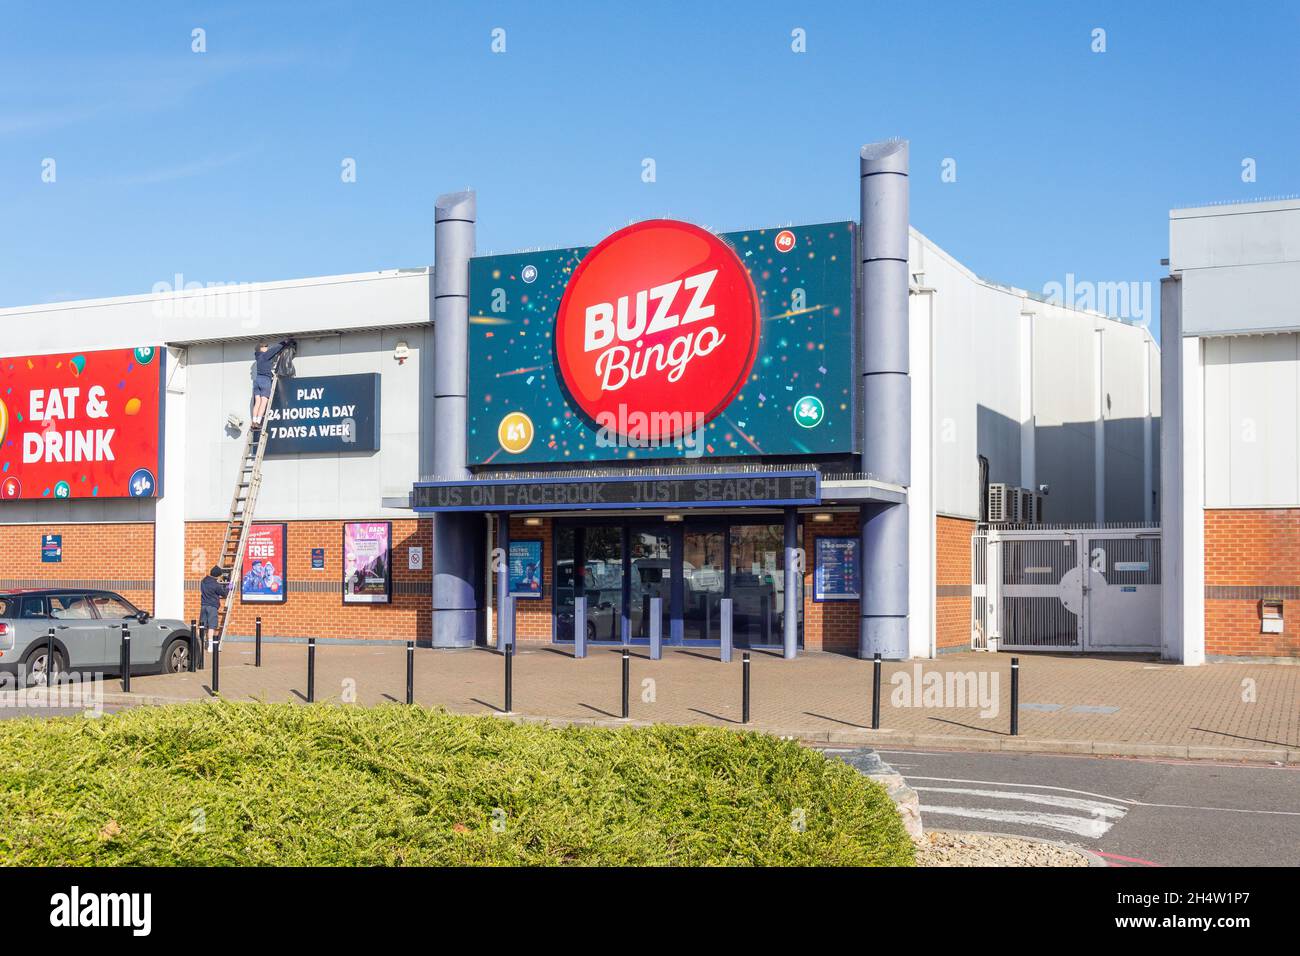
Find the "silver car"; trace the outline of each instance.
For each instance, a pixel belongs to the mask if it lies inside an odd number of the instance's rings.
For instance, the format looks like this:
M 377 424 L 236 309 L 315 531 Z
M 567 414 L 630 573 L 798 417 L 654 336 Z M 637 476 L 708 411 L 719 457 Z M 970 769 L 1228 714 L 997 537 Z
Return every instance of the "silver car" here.
M 131 639 L 131 674 L 172 673 L 188 669 L 193 640 L 190 629 L 181 621 L 152 617 L 112 591 L 67 588 L 50 588 L 0 591 L 0 672 L 19 675 L 27 687 L 47 684 L 49 667 L 49 637 L 53 630 L 54 672 L 82 671 L 120 674 L 123 625 L 128 626 Z

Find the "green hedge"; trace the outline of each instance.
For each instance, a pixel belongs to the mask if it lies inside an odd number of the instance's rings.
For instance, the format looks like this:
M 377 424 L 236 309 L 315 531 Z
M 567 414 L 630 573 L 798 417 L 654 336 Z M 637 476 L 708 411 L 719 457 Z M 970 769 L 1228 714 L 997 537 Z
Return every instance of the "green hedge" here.
M 96 719 L 0 720 L 0 861 L 12 865 L 912 865 L 914 851 L 885 791 L 843 763 L 771 736 L 709 728 L 549 728 L 402 706 L 360 707 L 203 703 L 138 709 Z

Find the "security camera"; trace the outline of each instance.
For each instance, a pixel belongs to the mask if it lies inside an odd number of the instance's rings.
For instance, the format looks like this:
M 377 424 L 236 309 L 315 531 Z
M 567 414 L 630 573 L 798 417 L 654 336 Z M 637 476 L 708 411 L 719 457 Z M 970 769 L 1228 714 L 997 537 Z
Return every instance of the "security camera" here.
M 237 413 L 232 413 L 228 415 L 226 422 L 226 426 L 237 431 L 242 430 L 244 423 L 244 419 Z

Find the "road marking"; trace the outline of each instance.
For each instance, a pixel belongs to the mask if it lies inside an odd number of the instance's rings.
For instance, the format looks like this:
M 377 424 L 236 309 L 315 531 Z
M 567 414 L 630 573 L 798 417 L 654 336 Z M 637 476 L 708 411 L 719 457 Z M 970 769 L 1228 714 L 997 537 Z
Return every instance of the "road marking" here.
M 965 794 L 989 798 L 1015 800 L 1067 809 L 1086 811 L 1094 816 L 1119 820 L 1128 812 L 1126 808 L 1117 804 L 1044 794 L 965 788 L 951 788 L 918 786 L 913 789 L 919 792 Z
M 1102 837 L 1112 826 L 1111 822 L 1065 814 L 1055 814 L 1036 811 L 1021 811 L 921 805 L 920 809 L 923 818 L 927 815 L 945 815 L 993 821 L 1031 827 L 1044 827 L 1094 839 Z
M 1097 850 L 1099 851 L 1092 851 L 1105 858 L 1143 866 L 1158 867 L 1162 865 L 1151 861 Z M 1112 863 L 1111 866 L 1117 866 L 1121 864 Z
M 1199 811 L 1226 812 L 1267 815 L 1300 816 L 1300 811 L 1275 810 L 1155 803 L 1150 803 L 1131 799 L 1070 788 L 1009 781 L 994 781 L 908 775 L 903 775 L 909 780 L 924 780 L 942 782 L 974 784 L 988 786 L 1021 787 L 1079 794 L 1141 807 Z

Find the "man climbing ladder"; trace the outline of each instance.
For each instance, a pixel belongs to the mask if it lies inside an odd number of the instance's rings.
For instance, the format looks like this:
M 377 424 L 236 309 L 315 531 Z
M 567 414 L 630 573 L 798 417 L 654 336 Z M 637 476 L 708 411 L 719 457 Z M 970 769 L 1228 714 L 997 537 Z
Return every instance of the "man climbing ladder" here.
M 251 438 L 256 442 L 262 424 L 263 418 L 269 406 L 278 372 L 280 356 L 288 349 L 296 348 L 296 344 L 293 340 L 287 339 L 272 347 L 266 342 L 259 342 L 254 350 L 255 369 L 254 374 L 252 421 Z
M 242 579 L 242 561 L 260 487 L 262 462 L 268 442 L 270 430 L 263 427 L 279 378 L 293 375 L 293 360 L 297 346 L 296 340 L 286 339 L 273 346 L 266 342 L 258 343 L 254 351 L 255 362 L 253 395 L 252 424 L 247 433 L 218 564 L 225 572 L 228 579 L 233 581 Z M 227 600 L 221 611 L 213 634 L 218 641 L 224 637 L 229 622 L 231 601 Z

